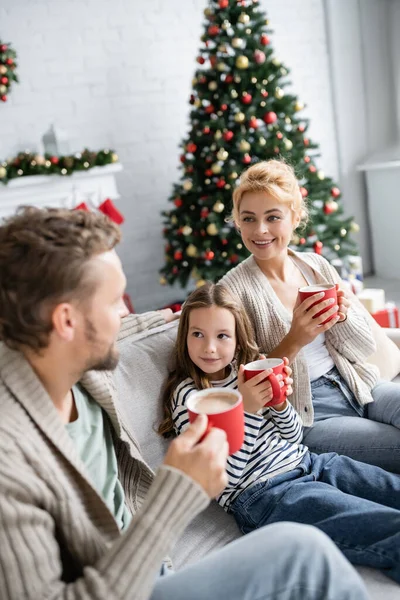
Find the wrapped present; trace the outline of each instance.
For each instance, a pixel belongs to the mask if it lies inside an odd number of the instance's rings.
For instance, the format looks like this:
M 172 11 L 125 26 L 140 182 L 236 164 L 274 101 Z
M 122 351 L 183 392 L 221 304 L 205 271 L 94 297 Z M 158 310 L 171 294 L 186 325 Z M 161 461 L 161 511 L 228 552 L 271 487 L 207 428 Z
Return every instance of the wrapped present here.
M 372 313 L 373 318 L 377 321 L 380 326 L 386 328 L 399 328 L 399 311 L 394 303 L 386 303 L 385 308 L 382 310 Z
M 383 289 L 365 288 L 358 294 L 358 298 L 364 306 L 371 314 L 376 313 L 385 309 L 385 292 Z

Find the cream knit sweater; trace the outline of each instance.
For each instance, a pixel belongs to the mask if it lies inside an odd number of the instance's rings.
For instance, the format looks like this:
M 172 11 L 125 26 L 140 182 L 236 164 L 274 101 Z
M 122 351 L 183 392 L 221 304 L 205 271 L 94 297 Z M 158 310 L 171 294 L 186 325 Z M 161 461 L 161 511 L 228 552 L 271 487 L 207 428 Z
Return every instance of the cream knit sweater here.
M 253 256 L 251 256 L 227 273 L 219 282 L 224 285 L 234 294 L 240 297 L 252 321 L 258 345 L 263 353 L 268 354 L 279 345 L 290 329 L 291 323 L 286 310 L 275 293 L 267 278 L 258 266 Z M 372 401 L 371 391 L 380 376 L 377 367 L 367 363 L 367 359 L 375 350 L 375 342 L 362 307 L 354 302 L 349 311 L 347 320 L 336 325 L 326 332 L 326 346 L 338 370 L 353 392 L 360 405 L 364 405 Z M 290 400 L 302 419 L 305 426 L 312 425 L 314 417 L 308 368 L 304 351 L 300 350 L 291 366 L 293 370 L 294 390 Z M 313 269 L 317 283 L 341 283 L 340 278 L 336 270 L 322 257 L 313 253 L 296 253 L 289 250 L 289 254 L 297 261 L 304 263 Z

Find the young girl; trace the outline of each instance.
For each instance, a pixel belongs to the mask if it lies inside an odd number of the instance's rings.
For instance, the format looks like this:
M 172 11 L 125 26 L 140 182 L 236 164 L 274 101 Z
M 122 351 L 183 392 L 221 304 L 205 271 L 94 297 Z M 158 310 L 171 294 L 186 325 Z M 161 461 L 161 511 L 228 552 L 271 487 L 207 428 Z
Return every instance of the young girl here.
M 243 397 L 245 412 L 245 440 L 241 450 L 228 458 L 227 469 L 229 483 L 217 500 L 227 512 L 232 513 L 244 534 L 266 524 L 281 521 L 291 521 L 315 525 L 330 536 L 351 562 L 381 569 L 400 584 L 400 477 L 376 467 L 334 453 L 312 454 L 302 443 L 302 422 L 294 409 L 287 401 L 273 407 L 263 407 L 272 397 L 271 385 L 264 381 L 265 372 L 245 382 L 242 365 L 259 357 L 249 320 L 239 300 L 233 298 L 224 286 L 208 284 L 192 293 L 184 305 L 180 319 L 175 353 L 176 369 L 171 373 L 166 386 L 164 400 L 165 418 L 158 431 L 162 434 L 181 433 L 188 424 L 186 405 L 187 398 L 193 391 L 213 386 L 238 388 Z

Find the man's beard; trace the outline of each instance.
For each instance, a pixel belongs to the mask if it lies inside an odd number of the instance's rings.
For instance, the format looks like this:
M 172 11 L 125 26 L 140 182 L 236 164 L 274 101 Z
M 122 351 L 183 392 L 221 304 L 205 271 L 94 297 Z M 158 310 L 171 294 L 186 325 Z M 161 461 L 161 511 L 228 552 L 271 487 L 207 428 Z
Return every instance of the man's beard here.
M 104 371 L 107 370 L 112 371 L 117 367 L 119 359 L 119 352 L 113 343 L 104 357 L 96 357 L 95 351 L 90 359 L 89 357 L 86 370 Z M 98 337 L 95 329 L 92 323 L 89 319 L 85 319 L 85 336 L 88 342 L 92 344 L 95 348 L 98 343 Z

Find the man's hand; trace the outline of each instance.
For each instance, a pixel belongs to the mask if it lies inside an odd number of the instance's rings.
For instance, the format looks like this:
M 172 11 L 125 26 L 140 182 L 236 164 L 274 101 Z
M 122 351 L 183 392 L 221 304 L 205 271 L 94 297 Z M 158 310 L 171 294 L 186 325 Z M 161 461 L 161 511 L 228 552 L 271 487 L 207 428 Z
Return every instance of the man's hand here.
M 175 468 L 181 471 L 198 483 L 211 498 L 215 498 L 226 487 L 228 480 L 226 469 L 226 463 L 229 448 L 225 432 L 213 427 L 206 435 L 202 441 L 200 441 L 207 429 L 207 416 L 199 415 L 194 423 L 189 426 L 187 430 L 172 442 L 165 457 L 164 464 Z

